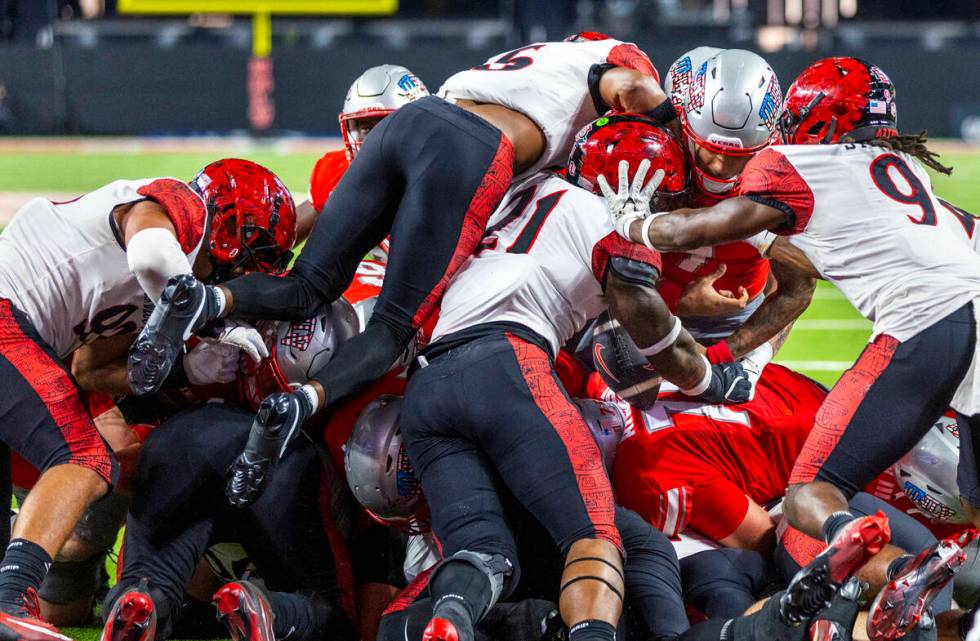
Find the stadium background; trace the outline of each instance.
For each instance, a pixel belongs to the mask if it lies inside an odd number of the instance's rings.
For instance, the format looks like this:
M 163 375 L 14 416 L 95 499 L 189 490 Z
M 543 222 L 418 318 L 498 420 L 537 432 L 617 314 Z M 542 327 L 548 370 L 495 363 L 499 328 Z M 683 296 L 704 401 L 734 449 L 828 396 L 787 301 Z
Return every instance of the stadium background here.
M 65 200 L 115 179 L 168 175 L 189 179 L 202 166 L 221 156 L 245 157 L 266 165 L 281 176 L 299 201 L 305 196 L 310 169 L 322 152 L 340 147 L 336 118 L 349 83 L 365 68 L 386 62 L 409 66 L 434 91 L 447 76 L 497 53 L 532 41 L 558 39 L 579 30 L 600 30 L 640 44 L 663 73 L 680 53 L 699 45 L 753 49 L 771 61 L 785 88 L 808 62 L 830 55 L 857 55 L 883 67 L 898 87 L 900 126 L 907 131 L 926 129 L 943 140 L 935 146 L 955 169 L 952 177 L 935 177 L 938 193 L 969 211 L 980 211 L 980 113 L 980 1 L 953 0 L 400 0 L 226 0 L 220 9 L 242 11 L 240 15 L 206 12 L 208 2 L 191 0 L 0 0 L 0 224 L 8 220 L 22 203 L 36 195 Z M 870 327 L 835 289 L 822 283 L 777 360 L 831 385 L 856 356 L 868 338 Z M 276 9 L 289 6 L 296 13 L 248 15 L 244 8 Z M 125 12 L 134 6 L 178 11 L 164 15 Z M 98 637 L 96 629 L 65 630 L 82 641 Z

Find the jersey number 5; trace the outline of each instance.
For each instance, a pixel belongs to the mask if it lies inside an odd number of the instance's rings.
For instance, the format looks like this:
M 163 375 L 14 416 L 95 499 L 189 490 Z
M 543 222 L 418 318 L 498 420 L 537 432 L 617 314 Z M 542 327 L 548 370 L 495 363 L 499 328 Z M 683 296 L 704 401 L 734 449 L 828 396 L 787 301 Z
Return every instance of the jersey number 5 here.
M 544 44 L 537 44 L 519 48 L 503 54 L 484 64 L 473 68 L 476 70 L 499 71 L 508 71 L 522 69 L 533 64 L 533 59 L 528 56 L 519 56 L 518 54 L 528 51 L 533 51 L 542 48 Z

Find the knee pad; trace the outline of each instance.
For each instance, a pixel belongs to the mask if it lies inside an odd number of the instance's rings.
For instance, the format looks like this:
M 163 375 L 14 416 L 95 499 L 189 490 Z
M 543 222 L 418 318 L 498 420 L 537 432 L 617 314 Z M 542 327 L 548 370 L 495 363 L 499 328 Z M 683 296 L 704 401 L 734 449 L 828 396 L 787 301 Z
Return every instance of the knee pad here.
M 489 603 L 479 615 L 484 616 L 504 594 L 505 586 L 510 589 L 515 581 L 507 581 L 516 575 L 513 563 L 505 556 L 498 554 L 490 554 L 465 550 L 461 550 L 443 560 L 433 573 L 429 583 L 434 584 L 437 578 L 450 562 L 454 561 L 467 563 L 475 568 L 483 574 L 489 582 L 491 590 Z
M 73 535 L 97 549 L 108 551 L 112 549 L 116 541 L 120 529 L 124 522 L 130 503 L 130 497 L 121 495 L 114 492 L 89 506 L 77 523 Z
M 106 557 L 106 553 L 99 553 L 86 559 L 69 561 L 56 560 L 51 566 L 38 591 L 38 596 L 49 603 L 58 604 L 66 604 L 95 596 L 104 580 L 103 568 Z

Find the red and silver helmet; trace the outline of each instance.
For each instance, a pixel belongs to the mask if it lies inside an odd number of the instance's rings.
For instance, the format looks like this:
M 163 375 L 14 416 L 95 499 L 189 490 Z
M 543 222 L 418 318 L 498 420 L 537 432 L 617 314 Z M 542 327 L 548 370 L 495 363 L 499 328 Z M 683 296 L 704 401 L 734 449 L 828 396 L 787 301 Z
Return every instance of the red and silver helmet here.
M 324 314 L 302 321 L 272 321 L 259 323 L 257 327 L 266 342 L 270 356 L 257 365 L 247 358 L 242 358 L 243 375 L 239 379 L 243 398 L 256 410 L 264 398 L 271 394 L 292 391 L 297 386 L 306 382 L 332 358 L 338 345 L 359 332 L 357 315 L 349 303 L 342 299 L 337 299 Z
M 427 504 L 401 438 L 399 419 L 403 401 L 402 396 L 382 395 L 367 405 L 358 416 L 346 445 L 344 453 L 347 479 L 351 491 L 370 516 L 380 523 L 414 534 L 426 532 L 429 528 Z
M 899 488 L 915 506 L 933 521 L 954 524 L 965 523 L 969 520 L 962 506 L 957 481 L 957 469 L 960 451 L 959 433 L 955 417 L 950 413 L 938 420 L 912 450 L 904 455 L 892 468 Z
M 589 399 L 573 399 L 573 402 L 586 422 L 600 450 L 606 471 L 612 472 L 616 451 L 625 430 L 626 420 L 620 407 L 614 402 Z
M 618 184 L 619 162 L 625 159 L 633 172 L 643 159 L 649 159 L 652 164 L 647 176 L 651 176 L 659 169 L 664 169 L 665 176 L 653 198 L 651 206 L 653 211 L 675 210 L 681 204 L 688 185 L 688 172 L 685 154 L 679 142 L 669 131 L 646 117 L 634 114 L 621 114 L 601 117 L 578 132 L 568 164 L 568 181 L 594 193 L 601 193 L 597 179 L 602 174 L 611 186 Z
M 292 196 L 279 178 L 268 169 L 251 161 L 236 159 L 223 159 L 205 166 L 189 184 L 206 203 L 211 225 L 208 246 L 210 256 L 217 267 L 217 280 L 241 270 L 245 272 L 258 271 L 273 274 L 281 274 L 286 270 L 292 257 L 291 249 L 295 245 L 297 216 Z
M 387 64 L 370 68 L 361 74 L 350 87 L 344 102 L 343 109 L 339 116 L 340 127 L 347 151 L 348 159 L 352 160 L 363 142 L 364 135 L 357 122 L 363 120 L 379 120 L 387 116 L 402 106 L 419 98 L 430 95 L 428 90 L 419 78 L 405 67 Z
M 784 144 L 821 144 L 836 143 L 845 135 L 857 142 L 897 134 L 897 112 L 895 86 L 880 68 L 855 58 L 837 57 L 821 60 L 812 64 L 799 75 L 787 91 L 779 126 Z

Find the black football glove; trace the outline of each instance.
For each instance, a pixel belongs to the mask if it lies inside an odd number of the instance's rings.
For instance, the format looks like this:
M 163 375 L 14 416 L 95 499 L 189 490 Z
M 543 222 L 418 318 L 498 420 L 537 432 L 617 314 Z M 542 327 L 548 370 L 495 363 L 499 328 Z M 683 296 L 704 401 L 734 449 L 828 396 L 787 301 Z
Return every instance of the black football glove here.
M 735 362 L 711 364 L 711 378 L 708 388 L 700 395 L 702 399 L 712 403 L 718 403 L 737 404 L 749 401 L 752 395 L 752 384 L 741 363 Z
M 308 398 L 301 392 L 272 394 L 263 401 L 253 422 L 245 449 L 229 468 L 225 495 L 232 506 L 243 508 L 254 502 L 262 493 L 266 478 L 272 465 L 281 459 L 290 442 L 299 434 L 301 426 L 312 413 L 313 409 Z
M 128 377 L 130 387 L 135 395 L 146 395 L 159 390 L 184 347 L 185 341 L 216 318 L 219 313 L 218 298 L 214 287 L 205 285 L 190 274 L 184 274 L 170 279 L 148 320 L 131 347 L 128 360 Z

